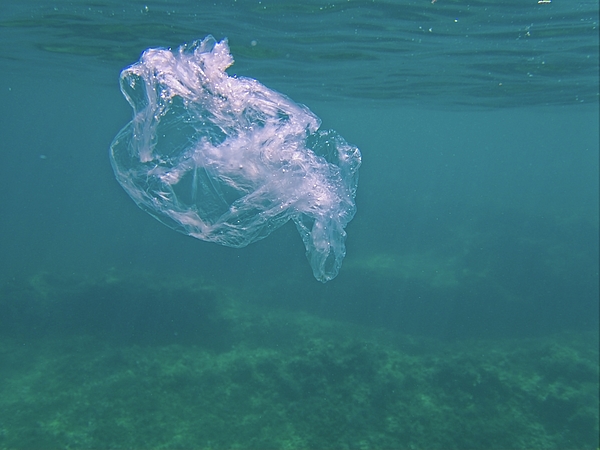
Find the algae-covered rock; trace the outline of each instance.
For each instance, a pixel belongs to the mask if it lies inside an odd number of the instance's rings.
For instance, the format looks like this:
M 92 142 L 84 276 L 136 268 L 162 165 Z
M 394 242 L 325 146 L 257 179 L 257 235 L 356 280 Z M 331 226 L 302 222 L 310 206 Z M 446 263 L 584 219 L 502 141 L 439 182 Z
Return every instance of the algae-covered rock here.
M 94 279 L 55 278 L 45 275 L 0 290 L 0 310 L 19 319 L 21 330 L 3 329 L 0 333 L 0 448 L 365 448 L 503 448 L 595 448 L 598 438 L 598 367 L 597 334 L 564 334 L 521 340 L 465 340 L 452 343 L 401 334 L 324 319 L 305 313 L 252 306 L 241 292 L 211 286 L 197 280 L 162 281 L 147 276 L 119 276 L 114 273 Z M 24 336 L 27 322 L 45 329 L 43 335 Z M 52 304 L 51 321 L 31 309 Z

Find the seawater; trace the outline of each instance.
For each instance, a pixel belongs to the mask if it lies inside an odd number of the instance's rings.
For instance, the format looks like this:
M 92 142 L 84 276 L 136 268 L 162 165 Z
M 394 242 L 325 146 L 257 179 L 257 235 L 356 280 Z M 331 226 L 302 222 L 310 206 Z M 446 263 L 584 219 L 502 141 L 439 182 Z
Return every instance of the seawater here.
M 598 446 L 598 2 L 481 2 L 466 4 L 440 0 L 433 2 L 352 1 L 344 2 L 117 2 L 5 2 L 0 13 L 0 134 L 2 138 L 0 250 L 0 370 L 7 381 L 1 388 L 0 448 L 128 447 L 459 448 L 581 448 Z M 314 281 L 296 230 L 289 224 L 244 249 L 231 249 L 181 236 L 139 211 L 116 183 L 108 157 L 109 144 L 132 113 L 118 90 L 118 74 L 148 47 L 174 48 L 210 34 L 228 39 L 235 62 L 228 74 L 251 77 L 303 104 L 362 151 L 356 218 L 347 226 L 347 255 L 338 277 L 325 285 Z

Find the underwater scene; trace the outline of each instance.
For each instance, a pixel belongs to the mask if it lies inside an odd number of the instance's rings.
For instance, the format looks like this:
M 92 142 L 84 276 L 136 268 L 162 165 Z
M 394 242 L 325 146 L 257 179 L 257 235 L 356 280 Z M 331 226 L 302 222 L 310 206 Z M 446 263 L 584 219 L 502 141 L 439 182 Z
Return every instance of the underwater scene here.
M 597 1 L 326 0 L 120 1 L 7 1 L 0 5 L 0 152 L 0 381 L 0 450 L 9 449 L 599 449 L 599 10 Z

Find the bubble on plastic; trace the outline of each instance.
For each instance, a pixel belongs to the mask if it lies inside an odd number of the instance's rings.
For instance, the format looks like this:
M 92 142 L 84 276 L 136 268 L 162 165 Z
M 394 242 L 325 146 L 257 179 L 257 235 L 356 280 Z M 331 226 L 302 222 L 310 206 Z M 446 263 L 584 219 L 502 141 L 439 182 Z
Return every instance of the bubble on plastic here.
M 355 199 L 361 155 L 359 149 L 349 144 L 333 130 L 319 131 L 320 120 L 307 108 L 249 78 L 230 76 L 224 71 L 233 64 L 227 41 L 216 42 L 212 35 L 173 51 L 166 49 L 147 49 L 138 62 L 122 71 L 120 79 L 121 90 L 134 111 L 132 121 L 121 130 L 110 146 L 111 161 L 117 180 L 137 205 L 171 228 L 199 239 L 238 248 L 264 238 L 290 219 L 294 221 L 303 241 L 315 278 L 323 282 L 333 279 L 338 273 L 345 255 L 345 227 L 355 214 Z

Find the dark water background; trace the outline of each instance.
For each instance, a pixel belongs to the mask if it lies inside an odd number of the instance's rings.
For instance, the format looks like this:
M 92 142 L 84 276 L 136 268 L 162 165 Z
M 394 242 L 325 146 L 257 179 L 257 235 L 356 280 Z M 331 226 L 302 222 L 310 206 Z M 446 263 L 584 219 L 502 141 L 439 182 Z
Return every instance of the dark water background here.
M 5 2 L 0 8 L 0 146 L 1 150 L 0 295 L 1 370 L 22 395 L 6 396 L 0 421 L 0 448 L 64 446 L 83 447 L 209 447 L 482 448 L 595 448 L 597 444 L 598 220 L 598 2 L 466 2 L 439 0 L 433 4 L 427 1 L 269 2 L 53 2 Z M 107 153 L 111 140 L 132 114 L 118 88 L 118 72 L 149 46 L 176 46 L 211 33 L 218 39 L 228 37 L 236 63 L 228 73 L 252 77 L 310 107 L 320 118 L 363 151 L 355 218 L 348 227 L 347 256 L 338 278 L 324 285 L 315 281 L 292 223 L 245 249 L 228 249 L 177 234 L 138 209 L 114 180 Z M 113 423 L 107 417 L 145 415 L 137 394 L 127 389 L 117 397 L 132 404 L 101 400 L 92 392 L 84 395 L 87 409 L 71 398 L 36 409 L 41 399 L 128 371 L 126 363 L 106 363 L 108 374 L 91 370 L 86 379 L 60 377 L 65 368 L 48 365 L 63 358 L 78 374 L 87 354 L 107 359 L 118 346 L 122 360 L 154 361 L 162 368 L 173 365 L 164 354 L 187 357 L 199 378 L 169 386 L 170 404 L 186 405 L 186 383 L 214 385 L 213 392 L 227 391 L 225 384 L 204 377 L 210 354 L 229 354 L 236 363 L 280 342 L 295 342 L 263 362 L 287 368 L 302 342 L 329 360 L 346 356 L 354 330 L 328 331 L 333 325 L 392 334 L 358 341 L 382 344 L 359 364 L 383 374 L 379 355 L 413 354 L 425 373 L 448 354 L 463 355 L 469 363 L 446 361 L 448 371 L 402 389 L 418 397 L 433 396 L 421 383 L 454 393 L 460 374 L 508 359 L 515 374 L 525 367 L 509 357 L 511 349 L 523 348 L 528 360 L 569 353 L 554 376 L 543 363 L 515 385 L 522 389 L 529 383 L 545 386 L 536 398 L 555 395 L 555 418 L 529 410 L 533 430 L 518 431 L 507 441 L 478 429 L 450 435 L 427 414 L 412 416 L 413 430 L 399 430 L 388 423 L 411 414 L 386 404 L 353 402 L 343 396 L 328 403 L 341 417 L 324 431 L 287 409 L 268 425 L 240 419 L 260 416 L 249 404 L 242 412 L 227 410 L 214 415 L 237 424 L 228 428 L 207 417 L 190 428 L 206 430 L 206 436 L 183 430 L 151 436 L 131 422 Z M 301 410 L 302 400 L 330 390 L 355 367 L 323 370 L 322 386 L 300 391 L 293 400 L 263 399 L 262 412 L 280 403 Z M 264 390 L 249 381 L 260 372 L 267 392 L 286 389 L 268 387 L 264 373 L 254 367 L 233 380 L 227 367 L 219 376 L 239 387 L 239 398 Z M 515 398 L 513 407 L 500 411 L 481 426 L 498 427 L 527 401 L 510 390 L 501 395 Z M 130 430 L 121 436 L 70 418 L 101 408 L 105 430 Z M 349 393 L 369 389 L 393 390 L 380 379 L 358 378 L 348 382 Z M 303 370 L 289 366 L 289 385 L 302 386 L 303 372 L 319 374 L 310 358 Z M 470 408 L 450 396 L 437 411 L 453 417 Z M 129 382 L 160 386 L 161 376 L 144 373 Z M 148 421 L 178 415 L 156 405 Z M 227 312 L 197 294 L 207 286 Z M 54 379 L 51 387 L 35 389 L 33 379 Z M 396 339 L 417 339 L 427 343 L 404 348 Z M 190 356 L 187 352 L 205 343 L 208 354 Z M 378 419 L 367 419 L 382 409 L 390 413 Z M 228 402 L 217 395 L 207 407 Z M 51 336 L 55 347 L 39 347 Z M 304 407 L 327 414 L 322 405 Z M 487 401 L 498 392 L 490 384 Z M 427 437 L 446 433 L 447 441 Z M 339 423 L 354 424 L 340 432 Z M 91 336 L 95 345 L 80 344 Z M 173 339 L 188 333 L 189 341 Z

